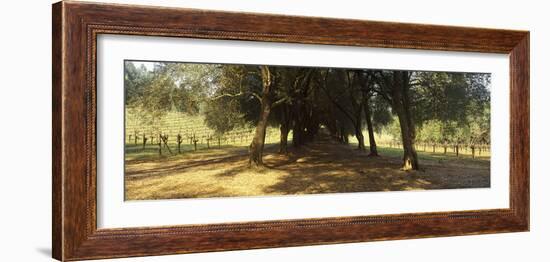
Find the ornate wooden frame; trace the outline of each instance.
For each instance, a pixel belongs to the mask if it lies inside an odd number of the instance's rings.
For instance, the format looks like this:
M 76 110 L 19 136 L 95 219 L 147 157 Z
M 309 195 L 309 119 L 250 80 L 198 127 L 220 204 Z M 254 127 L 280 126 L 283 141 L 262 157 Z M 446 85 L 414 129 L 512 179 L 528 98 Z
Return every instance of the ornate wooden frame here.
M 74 2 L 60 2 L 53 5 L 53 95 L 53 138 L 53 257 L 60 260 L 76 260 L 259 248 L 446 236 L 529 231 L 529 32 L 503 30 L 367 21 L 210 11 L 187 9 Z M 277 221 L 114 229 L 97 229 L 96 224 L 96 96 L 96 42 L 98 34 L 119 34 L 302 43 L 455 51 L 463 51 L 510 54 L 510 208 L 472 211 L 423 213 L 291 220 Z

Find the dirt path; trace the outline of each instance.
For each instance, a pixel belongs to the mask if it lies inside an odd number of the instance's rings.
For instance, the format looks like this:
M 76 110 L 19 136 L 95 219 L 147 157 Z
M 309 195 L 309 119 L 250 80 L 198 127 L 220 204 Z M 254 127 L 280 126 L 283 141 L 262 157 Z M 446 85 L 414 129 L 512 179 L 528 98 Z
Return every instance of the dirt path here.
M 321 137 L 314 142 L 298 149 L 292 148 L 288 155 L 277 154 L 275 145 L 267 148 L 263 158 L 267 168 L 257 169 L 247 169 L 247 148 L 215 149 L 181 156 L 149 161 L 126 161 L 126 199 L 157 199 L 269 195 L 306 194 L 381 191 L 440 189 L 483 187 L 490 187 L 489 161 L 466 163 L 459 161 L 446 161 L 422 160 L 422 171 L 406 172 L 400 170 L 401 162 L 398 157 L 367 157 L 367 153 L 358 151 L 349 146 L 339 144 L 325 137 Z

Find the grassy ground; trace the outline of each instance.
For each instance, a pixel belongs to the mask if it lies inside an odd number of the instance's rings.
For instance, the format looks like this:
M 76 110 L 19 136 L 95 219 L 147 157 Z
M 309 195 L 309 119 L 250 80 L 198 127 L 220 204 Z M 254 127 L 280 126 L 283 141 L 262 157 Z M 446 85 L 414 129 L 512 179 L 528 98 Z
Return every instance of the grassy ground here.
M 490 164 L 488 156 L 474 159 L 465 155 L 457 157 L 450 153 L 446 155 L 440 153 L 418 152 L 422 170 L 405 172 L 401 170 L 401 149 L 383 147 L 379 148 L 380 157 L 367 157 L 367 153 L 355 150 L 353 145 L 341 145 L 327 138 L 321 139 L 298 149 L 291 148 L 289 155 L 276 154 L 277 144 L 267 144 L 264 155 L 265 168 L 247 168 L 247 147 L 224 145 L 219 148 L 215 146 L 207 150 L 192 151 L 191 145 L 186 145 L 183 154 L 158 156 L 158 147 L 150 146 L 143 150 L 138 146 L 127 146 L 125 177 L 125 195 L 127 200 L 219 197 L 244 196 L 332 193 L 440 189 L 490 187 Z

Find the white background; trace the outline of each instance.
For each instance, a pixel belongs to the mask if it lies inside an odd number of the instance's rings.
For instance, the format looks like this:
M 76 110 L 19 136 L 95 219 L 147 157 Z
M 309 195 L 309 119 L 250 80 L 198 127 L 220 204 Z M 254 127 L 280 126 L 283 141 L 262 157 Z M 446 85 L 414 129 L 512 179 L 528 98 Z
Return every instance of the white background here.
M 270 249 L 127 259 L 123 261 L 281 261 L 294 259 L 324 261 L 344 260 L 351 261 L 397 261 L 401 260 L 420 261 L 548 261 L 549 256 L 545 249 L 550 241 L 550 213 L 548 209 L 550 197 L 550 182 L 547 165 L 550 127 L 548 120 L 550 85 L 546 71 L 550 69 L 550 30 L 546 25 L 548 8 L 543 1 L 477 1 L 469 0 L 445 2 L 441 1 L 407 0 L 365 1 L 294 1 L 288 0 L 254 1 L 237 0 L 227 1 L 135 1 L 125 2 L 229 10 L 396 21 L 518 29 L 526 29 L 531 31 L 531 174 L 531 233 L 522 233 L 393 241 L 306 247 Z M 2 38 L 0 52 L 0 124 L 0 155 L 0 198 L 1 204 L 0 227 L 1 261 L 48 261 L 51 251 L 51 123 L 51 20 L 50 1 L 11 1 L 3 3 L 0 13 Z
M 170 225 L 310 218 L 442 211 L 473 210 L 509 207 L 509 113 L 505 108 L 509 108 L 509 60 L 507 55 L 458 52 L 426 51 L 414 50 L 293 44 L 156 37 L 109 35 L 100 35 L 98 39 L 97 99 L 98 103 L 97 124 L 98 228 L 157 226 Z M 144 201 L 123 201 L 124 197 L 124 139 L 123 59 L 200 62 L 342 67 L 417 70 L 430 70 L 491 73 L 491 187 L 470 189 L 355 193 L 339 194 L 316 194 L 300 196 L 243 197 Z

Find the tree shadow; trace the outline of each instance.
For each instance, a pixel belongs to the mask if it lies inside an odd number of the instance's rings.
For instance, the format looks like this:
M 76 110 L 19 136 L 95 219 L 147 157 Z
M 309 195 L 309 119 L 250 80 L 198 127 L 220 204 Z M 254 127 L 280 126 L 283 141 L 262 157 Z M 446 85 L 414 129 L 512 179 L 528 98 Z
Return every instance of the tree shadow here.
M 283 177 L 279 182 L 264 189 L 264 193 L 281 195 L 294 194 L 306 194 L 329 193 L 390 191 L 441 189 L 485 187 L 490 187 L 490 172 L 482 168 L 470 167 L 445 167 L 427 162 L 424 166 L 426 171 L 401 171 L 401 159 L 393 157 L 385 157 L 369 158 L 367 153 L 355 150 L 350 147 L 328 141 L 309 145 L 305 155 L 296 155 L 293 164 L 283 163 L 270 165 L 271 168 L 287 172 L 287 176 Z M 333 150 L 327 151 L 327 147 Z
M 125 177 L 128 179 L 139 179 L 139 177 L 145 176 L 150 178 L 155 177 L 173 174 L 182 172 L 192 168 L 201 166 L 217 164 L 226 163 L 231 163 L 240 160 L 247 155 L 243 154 L 238 154 L 225 157 L 215 158 L 211 158 L 195 160 L 186 161 L 185 164 L 179 163 L 177 162 L 173 164 L 168 165 L 164 165 L 151 168 L 144 168 L 137 170 L 129 170 L 125 171 Z
M 442 164 L 434 160 L 426 160 L 422 162 L 423 171 L 401 171 L 402 159 L 397 156 L 368 157 L 368 152 L 357 150 L 349 145 L 343 145 L 331 140 L 319 140 L 298 148 L 289 148 L 289 154 L 277 154 L 275 145 L 267 147 L 264 151 L 264 168 L 248 168 L 248 156 L 246 150 L 228 152 L 221 154 L 211 154 L 201 157 L 169 161 L 160 165 L 154 164 L 146 167 L 138 166 L 133 170 L 126 172 L 126 178 L 140 190 L 148 191 L 146 199 L 166 199 L 241 196 L 243 191 L 258 176 L 271 176 L 272 180 L 256 188 L 253 194 L 243 193 L 247 195 L 283 195 L 362 192 L 444 189 L 490 187 L 490 168 L 477 165 Z M 171 184 L 166 179 L 172 175 L 176 175 L 174 180 L 176 184 Z M 205 172 L 205 177 L 197 176 L 195 172 Z M 188 177 L 194 175 L 193 183 L 189 182 Z

